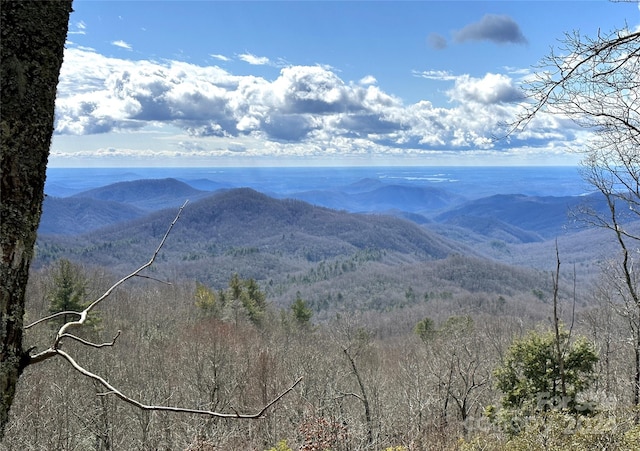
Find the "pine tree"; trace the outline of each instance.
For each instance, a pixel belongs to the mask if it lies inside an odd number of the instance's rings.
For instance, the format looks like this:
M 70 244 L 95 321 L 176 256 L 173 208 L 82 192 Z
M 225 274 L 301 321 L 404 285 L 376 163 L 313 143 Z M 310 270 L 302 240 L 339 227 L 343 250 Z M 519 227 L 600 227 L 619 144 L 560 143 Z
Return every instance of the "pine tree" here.
M 51 314 L 62 312 L 81 312 L 88 305 L 85 300 L 87 293 L 87 280 L 82 274 L 80 268 L 66 259 L 61 259 L 57 263 L 53 271 L 53 286 L 49 297 L 50 303 L 50 308 L 49 310 Z M 57 323 L 65 323 L 71 320 L 78 315 L 68 314 L 64 314 Z

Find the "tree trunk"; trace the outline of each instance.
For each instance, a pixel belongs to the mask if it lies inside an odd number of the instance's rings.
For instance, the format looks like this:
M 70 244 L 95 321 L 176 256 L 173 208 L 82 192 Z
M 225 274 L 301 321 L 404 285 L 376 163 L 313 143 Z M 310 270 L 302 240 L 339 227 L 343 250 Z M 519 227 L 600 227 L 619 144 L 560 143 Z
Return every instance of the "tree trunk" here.
M 0 438 L 3 437 L 18 378 L 30 359 L 22 347 L 25 289 L 41 214 L 47 162 L 54 123 L 55 98 L 72 4 L 72 0 L 26 1 L 2 0 L 0 10 L 1 46 L 0 195 L 0 394 Z

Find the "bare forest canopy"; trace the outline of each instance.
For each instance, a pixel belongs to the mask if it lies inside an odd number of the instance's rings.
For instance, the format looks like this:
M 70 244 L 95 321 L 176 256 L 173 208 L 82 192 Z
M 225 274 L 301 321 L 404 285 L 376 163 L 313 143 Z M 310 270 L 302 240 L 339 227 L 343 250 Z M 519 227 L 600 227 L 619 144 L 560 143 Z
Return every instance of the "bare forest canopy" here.
M 328 208 L 292 198 L 276 198 L 249 188 L 224 188 L 214 191 L 200 190 L 174 179 L 125 181 L 64 197 L 47 196 L 28 297 L 27 320 L 46 316 L 60 282 L 60 262 L 71 262 L 69 278 L 78 282 L 87 301 L 147 259 L 186 196 L 191 197 L 152 268 L 150 276 L 119 288 L 99 310 L 82 335 L 97 342 L 122 332 L 112 349 L 95 355 L 79 346 L 72 349 L 79 360 L 124 391 L 151 403 L 188 406 L 232 412 L 252 409 L 284 391 L 295 377 L 303 377 L 300 388 L 279 401 L 273 412 L 256 425 L 137 412 L 101 394 L 99 389 L 56 362 L 38 366 L 24 376 L 24 386 L 34 387 L 18 399 L 7 433 L 6 443 L 28 442 L 57 450 L 88 446 L 83 436 L 97 449 L 147 448 L 204 449 L 215 444 L 227 449 L 311 449 L 324 443 L 328 449 L 369 449 L 370 443 L 407 449 L 448 448 L 457 438 L 489 433 L 507 439 L 498 421 L 490 423 L 484 411 L 500 399 L 492 374 L 515 337 L 551 327 L 556 242 L 564 265 L 558 286 L 561 320 L 600 346 L 614 341 L 620 318 L 606 316 L 593 287 L 601 256 L 615 247 L 597 231 L 579 227 L 574 215 L 585 202 L 598 206 L 598 197 L 495 195 L 475 199 L 439 194 L 450 201 L 419 210 L 352 212 Z M 429 194 L 394 187 L 390 195 L 379 183 L 363 181 L 355 191 L 370 207 L 392 201 L 398 194 L 407 210 Z M 609 352 L 597 389 L 627 399 L 623 384 L 615 384 L 614 372 L 622 370 L 628 349 Z M 232 293 L 257 282 L 259 305 Z M 35 416 L 28 414 L 35 387 L 43 391 L 37 399 L 49 399 Z M 28 333 L 29 344 L 37 346 L 47 330 Z M 50 371 L 59 373 L 57 389 L 47 387 Z M 80 410 L 93 412 L 81 422 L 70 412 Z M 585 240 L 602 244 L 585 248 Z M 64 417 L 64 423 L 47 420 Z

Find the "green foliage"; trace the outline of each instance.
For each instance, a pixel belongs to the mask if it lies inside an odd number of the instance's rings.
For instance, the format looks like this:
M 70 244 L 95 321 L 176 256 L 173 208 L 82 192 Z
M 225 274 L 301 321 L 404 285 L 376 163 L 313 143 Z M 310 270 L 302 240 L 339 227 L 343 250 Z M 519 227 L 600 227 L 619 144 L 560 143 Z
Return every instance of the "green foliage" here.
M 506 418 L 513 418 L 514 413 L 528 415 L 537 411 L 547 411 L 553 409 L 560 409 L 576 413 L 586 413 L 593 410 L 593 406 L 588 403 L 578 401 L 579 395 L 585 391 L 593 380 L 598 357 L 592 345 L 581 337 L 570 344 L 569 332 L 561 329 L 560 336 L 565 379 L 565 394 L 561 390 L 561 382 L 560 360 L 556 348 L 556 335 L 551 332 L 542 333 L 532 331 L 525 337 L 515 340 L 509 348 L 502 364 L 494 370 L 497 388 L 503 393 L 502 406 L 509 412 Z
M 309 307 L 305 300 L 302 299 L 299 291 L 296 295 L 296 299 L 292 305 L 291 308 L 294 317 L 297 323 L 302 326 L 305 326 L 309 324 L 312 316 L 313 316 L 313 311 Z
M 259 326 L 266 311 L 266 297 L 265 293 L 261 291 L 256 281 L 252 278 L 242 282 L 242 292 L 240 298 L 250 320 L 250 321 Z
M 52 273 L 53 285 L 48 296 L 50 304 L 49 312 L 53 314 L 61 312 L 81 312 L 90 304 L 85 301 L 87 294 L 87 279 L 82 273 L 81 268 L 70 261 L 66 259 L 61 259 L 55 265 Z M 68 314 L 64 314 L 53 323 L 57 324 L 61 324 L 78 318 L 78 315 Z M 98 318 L 92 317 L 86 324 L 95 326 Z
M 428 343 L 432 339 L 436 332 L 434 321 L 430 317 L 425 317 L 424 319 L 418 322 L 414 328 L 415 333 L 423 342 Z
M 250 321 L 256 325 L 260 325 L 267 308 L 266 295 L 260 288 L 256 281 L 253 279 L 242 280 L 236 272 L 229 281 L 227 290 L 221 290 L 216 293 L 208 287 L 200 283 L 196 283 L 196 290 L 194 294 L 195 304 L 205 316 L 209 316 L 222 319 L 224 317 L 231 318 L 237 322 L 241 316 L 246 316 Z
M 224 305 L 217 297 L 215 292 L 208 287 L 196 281 L 196 290 L 194 296 L 195 300 L 195 304 L 205 316 L 213 316 L 218 317 L 221 309 Z

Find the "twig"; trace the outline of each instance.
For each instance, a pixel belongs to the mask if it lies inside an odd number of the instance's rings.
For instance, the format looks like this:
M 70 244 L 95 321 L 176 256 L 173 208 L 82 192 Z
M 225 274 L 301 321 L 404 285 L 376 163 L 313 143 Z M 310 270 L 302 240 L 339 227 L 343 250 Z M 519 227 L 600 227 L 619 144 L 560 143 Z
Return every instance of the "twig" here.
M 111 342 L 107 342 L 99 344 L 93 343 L 71 334 L 66 333 L 62 337 L 68 337 L 90 347 L 98 348 L 114 346 L 115 342 L 122 332 L 119 329 L 117 333 L 114 337 Z

